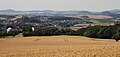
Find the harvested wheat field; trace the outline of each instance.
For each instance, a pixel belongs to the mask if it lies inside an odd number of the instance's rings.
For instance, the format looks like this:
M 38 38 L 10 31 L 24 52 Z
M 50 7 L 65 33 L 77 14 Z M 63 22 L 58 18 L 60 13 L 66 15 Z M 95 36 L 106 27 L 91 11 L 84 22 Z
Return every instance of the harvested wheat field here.
M 115 42 L 115 40 L 107 39 L 94 39 L 85 37 L 77 36 L 41 36 L 39 37 L 24 37 L 10 38 L 0 39 L 0 57 L 120 57 L 120 42 Z

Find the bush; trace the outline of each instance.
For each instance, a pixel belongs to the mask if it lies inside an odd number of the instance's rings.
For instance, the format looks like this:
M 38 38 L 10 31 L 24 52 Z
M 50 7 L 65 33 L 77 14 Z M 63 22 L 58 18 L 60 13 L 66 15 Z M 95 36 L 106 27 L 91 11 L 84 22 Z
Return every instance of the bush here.
M 12 36 L 15 37 L 18 33 L 19 35 L 19 31 L 11 31 L 7 33 L 6 32 L 6 36 Z
M 0 31 L 0 37 L 6 37 L 6 33 L 8 32 L 4 31 Z
M 0 31 L 0 37 L 5 37 L 10 36 L 14 36 L 14 37 L 18 34 L 20 33 L 17 31 L 11 31 L 7 33 L 6 31 Z

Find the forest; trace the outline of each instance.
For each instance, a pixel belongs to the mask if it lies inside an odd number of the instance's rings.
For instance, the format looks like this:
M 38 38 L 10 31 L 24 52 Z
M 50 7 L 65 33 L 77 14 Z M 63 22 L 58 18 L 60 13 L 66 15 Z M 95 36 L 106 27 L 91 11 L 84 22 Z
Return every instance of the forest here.
M 73 30 L 69 28 L 54 28 L 56 27 L 50 28 L 43 28 L 37 27 L 36 29 L 36 26 L 34 31 L 33 32 L 31 28 L 33 27 L 31 26 L 25 25 L 21 25 L 21 30 L 17 29 L 12 30 L 7 33 L 5 30 L 0 30 L 0 37 L 4 38 L 5 37 L 10 36 L 14 36 L 14 38 L 17 34 L 22 33 L 22 34 L 24 37 L 33 36 L 47 36 L 62 35 L 68 35 L 81 36 L 85 36 L 91 38 L 106 39 L 115 39 L 116 41 L 120 40 L 120 25 L 108 26 L 91 26 L 89 27 L 76 30 Z

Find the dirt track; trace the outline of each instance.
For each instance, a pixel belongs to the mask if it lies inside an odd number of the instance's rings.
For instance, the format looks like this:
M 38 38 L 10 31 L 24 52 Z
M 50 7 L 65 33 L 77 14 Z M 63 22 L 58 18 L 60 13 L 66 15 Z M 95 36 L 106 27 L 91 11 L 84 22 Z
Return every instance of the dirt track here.
M 9 39 L 11 38 L 1 39 L 0 40 L 0 57 L 120 57 L 120 42 L 115 42 L 115 40 L 98 39 L 94 39 L 78 36 L 42 36 L 40 37 L 33 37 L 19 38 Z

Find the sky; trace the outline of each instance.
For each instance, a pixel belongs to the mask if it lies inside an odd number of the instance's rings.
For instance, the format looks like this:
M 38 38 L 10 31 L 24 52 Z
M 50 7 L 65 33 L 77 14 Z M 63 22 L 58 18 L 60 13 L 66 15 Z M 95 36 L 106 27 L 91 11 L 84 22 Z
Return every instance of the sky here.
M 96 11 L 109 10 L 116 9 L 120 9 L 120 0 L 0 0 L 0 10 L 8 9 L 23 10 L 23 11 L 26 10 L 85 10 Z

